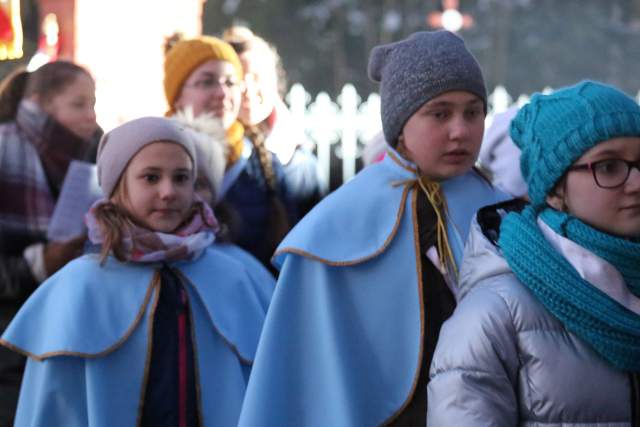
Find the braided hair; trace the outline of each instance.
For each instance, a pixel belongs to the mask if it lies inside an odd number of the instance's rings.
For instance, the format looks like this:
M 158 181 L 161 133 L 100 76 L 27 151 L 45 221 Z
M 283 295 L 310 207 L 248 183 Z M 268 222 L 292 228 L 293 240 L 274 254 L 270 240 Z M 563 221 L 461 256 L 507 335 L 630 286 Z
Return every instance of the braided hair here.
M 282 240 L 289 230 L 291 226 L 288 214 L 282 199 L 282 193 L 280 190 L 277 176 L 273 166 L 273 154 L 266 148 L 265 141 L 265 134 L 256 126 L 249 126 L 245 128 L 245 135 L 248 137 L 257 153 L 262 173 L 265 179 L 266 189 L 269 206 L 269 213 L 266 237 L 263 243 L 263 253 L 260 257 L 264 261 L 268 261 L 277 246 Z

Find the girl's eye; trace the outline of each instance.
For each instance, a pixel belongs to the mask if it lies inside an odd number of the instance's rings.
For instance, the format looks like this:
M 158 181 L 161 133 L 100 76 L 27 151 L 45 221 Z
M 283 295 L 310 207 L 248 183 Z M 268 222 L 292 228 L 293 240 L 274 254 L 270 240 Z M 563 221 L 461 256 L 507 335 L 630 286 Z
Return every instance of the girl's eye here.
M 189 181 L 190 180 L 190 176 L 187 174 L 179 174 L 175 176 L 174 180 L 179 183 L 184 183 Z
M 145 181 L 146 181 L 149 183 L 155 183 L 159 181 L 159 176 L 155 174 L 148 174 L 144 176 Z
M 627 165 L 622 161 L 618 159 L 612 159 L 610 160 L 606 160 L 599 162 L 595 165 L 596 173 L 606 175 L 616 175 L 623 172 Z

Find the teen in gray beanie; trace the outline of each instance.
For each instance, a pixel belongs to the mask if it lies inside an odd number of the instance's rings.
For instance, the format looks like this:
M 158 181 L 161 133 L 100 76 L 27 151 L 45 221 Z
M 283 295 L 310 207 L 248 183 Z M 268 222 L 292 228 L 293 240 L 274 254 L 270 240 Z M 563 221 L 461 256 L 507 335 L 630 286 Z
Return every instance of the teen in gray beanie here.
M 280 274 L 270 309 L 255 357 L 238 427 L 277 427 L 287 418 L 306 425 L 426 426 L 427 415 L 427 387 L 431 359 L 441 326 L 455 308 L 459 266 L 473 215 L 480 207 L 501 201 L 504 197 L 473 169 L 483 136 L 486 107 L 486 95 L 480 69 L 460 38 L 448 32 L 418 33 L 401 42 L 375 48 L 371 54 L 370 75 L 383 84 L 381 88 L 384 132 L 388 142 L 395 145 L 381 162 L 368 166 L 322 201 L 301 220 L 280 245 L 272 260 Z M 340 363 L 326 354 L 341 354 Z
M 120 125 L 104 135 L 99 144 L 97 157 L 98 177 L 99 183 L 106 197 L 111 196 L 120 177 L 129 162 L 143 147 L 154 142 L 164 141 L 173 142 L 183 147 L 191 158 L 194 167 L 193 174 L 197 176 L 196 148 L 187 131 L 175 121 L 159 117 L 143 117 Z
M 486 111 L 486 102 L 487 96 L 482 73 L 477 61 L 467 48 L 462 38 L 449 31 L 443 30 L 431 32 L 418 32 L 401 41 L 375 47 L 371 53 L 368 68 L 369 77 L 374 81 L 380 83 L 381 111 L 383 129 L 386 140 L 391 146 L 395 147 L 404 125 L 411 115 L 425 103 L 445 92 L 458 90 L 467 91 L 478 96 L 483 102 Z

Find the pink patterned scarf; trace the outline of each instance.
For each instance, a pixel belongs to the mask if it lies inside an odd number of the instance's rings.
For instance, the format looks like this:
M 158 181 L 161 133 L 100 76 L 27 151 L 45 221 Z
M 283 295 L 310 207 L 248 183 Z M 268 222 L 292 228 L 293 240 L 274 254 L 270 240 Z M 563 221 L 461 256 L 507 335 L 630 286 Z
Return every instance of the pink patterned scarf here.
M 196 203 L 201 203 L 203 216 L 197 209 L 188 222 L 173 233 L 165 233 L 153 231 L 130 223 L 126 236 L 123 241 L 127 260 L 133 262 L 148 263 L 166 261 L 172 261 L 197 258 L 203 251 L 215 241 L 215 234 L 219 229 L 219 225 L 211 208 L 205 203 L 198 199 Z M 90 241 L 95 244 L 100 245 L 104 242 L 104 236 L 95 216 L 95 211 L 98 206 L 111 202 L 106 199 L 100 199 L 93 205 L 85 216 L 85 221 L 88 228 L 88 236 Z

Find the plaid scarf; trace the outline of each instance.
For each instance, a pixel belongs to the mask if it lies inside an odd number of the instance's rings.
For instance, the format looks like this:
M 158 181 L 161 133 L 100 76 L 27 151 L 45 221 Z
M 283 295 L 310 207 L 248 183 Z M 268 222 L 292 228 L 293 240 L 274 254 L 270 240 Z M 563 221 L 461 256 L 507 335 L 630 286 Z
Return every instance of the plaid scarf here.
M 198 200 L 202 210 L 196 209 L 190 220 L 173 233 L 165 233 L 153 231 L 130 223 L 123 241 L 127 260 L 133 262 L 147 263 L 167 261 L 172 261 L 197 258 L 203 251 L 215 241 L 215 233 L 219 230 L 219 226 L 212 210 L 207 203 Z M 104 242 L 104 235 L 95 217 L 95 209 L 102 204 L 113 203 L 106 199 L 101 199 L 94 203 L 84 218 L 88 228 L 88 237 L 93 244 L 100 245 Z
M 58 195 L 69 164 L 72 159 L 83 159 L 90 148 L 90 144 L 80 139 L 50 117 L 31 101 L 23 100 L 19 106 L 15 121 L 0 124 L 0 189 L 4 202 L 0 204 L 0 228 L 26 231 L 36 234 L 45 234 Z

